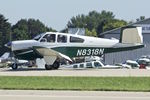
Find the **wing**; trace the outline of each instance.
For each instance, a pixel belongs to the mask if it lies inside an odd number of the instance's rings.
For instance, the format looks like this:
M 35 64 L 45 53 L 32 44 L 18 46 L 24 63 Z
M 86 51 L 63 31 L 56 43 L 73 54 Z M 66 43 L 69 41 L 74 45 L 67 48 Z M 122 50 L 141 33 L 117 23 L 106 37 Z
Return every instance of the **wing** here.
M 70 57 L 67 56 L 61 53 L 46 47 L 36 46 L 33 47 L 33 48 L 36 52 L 42 56 L 56 56 L 60 58 L 63 58 L 69 61 L 73 62 Z

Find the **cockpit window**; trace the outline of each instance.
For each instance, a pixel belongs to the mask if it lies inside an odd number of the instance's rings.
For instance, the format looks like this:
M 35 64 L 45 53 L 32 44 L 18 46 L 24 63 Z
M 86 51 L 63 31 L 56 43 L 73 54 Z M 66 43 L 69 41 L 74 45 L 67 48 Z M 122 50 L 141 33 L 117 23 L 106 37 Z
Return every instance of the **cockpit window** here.
M 67 41 L 67 36 L 65 35 L 58 35 L 57 40 L 58 43 L 66 43 Z
M 41 40 L 40 42 L 49 42 L 54 43 L 55 41 L 55 39 L 56 35 L 54 34 L 46 34 Z
M 38 35 L 33 38 L 33 39 L 38 41 L 45 33 L 42 33 Z
M 84 41 L 85 40 L 77 37 L 70 36 L 70 42 L 75 43 L 83 43 Z

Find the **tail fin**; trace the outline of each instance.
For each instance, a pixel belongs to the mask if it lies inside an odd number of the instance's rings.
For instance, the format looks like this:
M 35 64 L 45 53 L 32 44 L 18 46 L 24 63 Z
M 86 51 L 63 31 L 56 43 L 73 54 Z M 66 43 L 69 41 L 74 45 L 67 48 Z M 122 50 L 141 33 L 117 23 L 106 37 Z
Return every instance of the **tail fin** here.
M 126 27 L 122 28 L 120 38 L 120 43 L 136 44 L 143 44 L 142 28 L 143 27 L 130 26 L 131 27 Z

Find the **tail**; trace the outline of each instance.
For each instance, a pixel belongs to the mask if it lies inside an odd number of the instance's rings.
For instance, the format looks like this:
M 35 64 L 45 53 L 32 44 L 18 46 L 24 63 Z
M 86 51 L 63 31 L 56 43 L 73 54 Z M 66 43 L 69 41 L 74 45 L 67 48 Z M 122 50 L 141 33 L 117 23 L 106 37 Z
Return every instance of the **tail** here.
M 131 44 L 143 44 L 142 28 L 142 27 L 131 26 L 129 27 L 125 27 L 121 29 L 120 42 L 120 43 Z

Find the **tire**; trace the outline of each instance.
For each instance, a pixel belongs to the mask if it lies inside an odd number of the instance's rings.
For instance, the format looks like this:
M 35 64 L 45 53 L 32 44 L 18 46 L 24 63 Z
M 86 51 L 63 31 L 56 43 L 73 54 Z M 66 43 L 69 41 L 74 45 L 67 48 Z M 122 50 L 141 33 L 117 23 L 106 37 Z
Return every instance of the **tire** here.
M 52 70 L 52 66 L 50 65 L 45 64 L 45 69 L 48 70 Z
M 53 66 L 53 69 L 58 69 L 60 65 L 61 64 L 57 61 L 55 61 L 52 66 Z
M 18 69 L 18 65 L 15 63 L 14 62 L 11 66 L 12 69 L 14 70 Z

